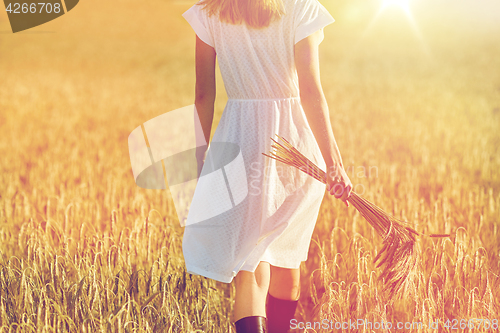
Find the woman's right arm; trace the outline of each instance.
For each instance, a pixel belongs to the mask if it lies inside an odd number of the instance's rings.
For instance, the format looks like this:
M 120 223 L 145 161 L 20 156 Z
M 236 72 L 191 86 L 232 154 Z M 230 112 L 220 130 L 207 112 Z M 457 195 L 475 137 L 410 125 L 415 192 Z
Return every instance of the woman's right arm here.
M 214 114 L 214 104 L 216 96 L 215 68 L 216 60 L 216 53 L 214 48 L 204 42 L 196 35 L 196 54 L 195 58 L 196 64 L 195 108 L 195 110 L 198 114 L 203 133 L 196 133 L 197 136 L 202 134 L 208 146 L 210 139 L 211 130 Z M 202 166 L 206 154 L 207 146 L 201 146 L 196 148 L 196 155 L 198 166 L 198 176 L 200 175 Z
M 320 80 L 318 47 L 323 38 L 323 31 L 319 30 L 311 35 L 301 40 L 295 44 L 295 63 L 299 80 L 300 97 L 303 108 L 312 131 L 318 144 L 327 167 L 327 189 L 329 193 L 347 203 L 346 201 L 350 194 L 352 189 L 352 184 L 344 169 L 340 152 L 336 143 L 331 125 L 328 106 L 323 91 Z

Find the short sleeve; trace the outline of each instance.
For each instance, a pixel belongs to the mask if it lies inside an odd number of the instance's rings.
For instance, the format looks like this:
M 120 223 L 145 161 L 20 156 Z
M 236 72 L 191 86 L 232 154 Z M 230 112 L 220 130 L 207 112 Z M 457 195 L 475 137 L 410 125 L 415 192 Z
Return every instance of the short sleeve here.
M 192 27 L 198 37 L 204 42 L 212 47 L 215 47 L 214 44 L 213 38 L 208 25 L 208 18 L 205 13 L 202 12 L 202 6 L 195 4 L 195 5 L 182 14 L 182 15 Z
M 317 0 L 304 0 L 298 10 L 295 19 L 296 24 L 295 37 L 295 43 L 309 36 L 318 30 L 322 29 L 335 21 L 333 18 L 323 5 Z

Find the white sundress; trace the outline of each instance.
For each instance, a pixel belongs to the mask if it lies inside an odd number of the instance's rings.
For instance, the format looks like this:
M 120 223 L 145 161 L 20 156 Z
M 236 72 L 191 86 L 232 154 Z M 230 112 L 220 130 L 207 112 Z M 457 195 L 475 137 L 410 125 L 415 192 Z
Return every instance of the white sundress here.
M 211 142 L 230 142 L 240 146 L 247 178 L 248 194 L 245 199 L 226 212 L 204 221 L 184 227 L 183 251 L 187 272 L 229 283 L 240 270 L 254 271 L 261 260 L 272 265 L 287 268 L 299 268 L 301 262 L 307 260 L 309 246 L 325 190 L 324 184 L 293 167 L 287 166 L 263 155 L 271 150 L 272 138 L 277 134 L 285 138 L 307 157 L 325 171 L 326 166 L 317 143 L 308 123 L 299 98 L 298 79 L 294 61 L 294 44 L 334 21 L 326 9 L 316 0 L 284 0 L 285 16 L 262 29 L 252 29 L 243 24 L 237 25 L 220 22 L 216 15 L 209 17 L 200 5 L 195 5 L 182 14 L 201 40 L 215 49 L 228 100 Z M 196 191 L 191 207 L 197 204 Z

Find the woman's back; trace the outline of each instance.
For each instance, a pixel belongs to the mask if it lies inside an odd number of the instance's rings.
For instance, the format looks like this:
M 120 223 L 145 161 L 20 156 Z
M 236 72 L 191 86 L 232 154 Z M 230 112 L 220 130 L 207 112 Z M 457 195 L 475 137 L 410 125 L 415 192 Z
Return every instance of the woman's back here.
M 294 62 L 294 44 L 317 29 L 317 25 L 325 25 L 333 20 L 326 10 L 315 0 L 284 0 L 285 14 L 280 19 L 272 22 L 268 27 L 257 29 L 249 27 L 244 24 L 232 24 L 219 21 L 216 15 L 210 17 L 202 10 L 202 6 L 194 6 L 193 9 L 184 14 L 186 18 L 195 16 L 207 34 L 197 32 L 200 38 L 215 49 L 228 98 L 233 99 L 274 99 L 294 97 L 299 97 L 298 80 Z M 318 11 L 323 11 L 319 16 L 325 19 L 318 21 Z

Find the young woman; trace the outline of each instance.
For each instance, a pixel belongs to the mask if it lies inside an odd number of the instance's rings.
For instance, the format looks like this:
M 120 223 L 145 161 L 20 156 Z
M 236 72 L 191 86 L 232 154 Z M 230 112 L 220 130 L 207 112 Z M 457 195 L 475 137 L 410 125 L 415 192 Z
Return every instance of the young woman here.
M 322 90 L 319 73 L 318 47 L 323 39 L 323 28 L 334 21 L 325 8 L 316 0 L 202 0 L 183 14 L 196 33 L 196 74 L 195 105 L 207 143 L 209 141 L 214 112 L 215 90 L 215 66 L 217 58 L 228 97 L 228 101 L 211 142 L 228 142 L 239 145 L 246 172 L 235 181 L 226 169 L 226 184 L 241 184 L 228 192 L 247 187 L 246 197 L 232 208 L 205 221 L 186 226 L 183 241 L 183 252 L 188 272 L 228 283 L 234 280 L 236 292 L 234 310 L 236 332 L 267 332 L 273 333 L 288 332 L 300 294 L 300 263 L 306 260 L 313 231 L 325 191 L 325 185 L 300 171 L 264 156 L 271 148 L 271 138 L 277 134 L 284 137 L 328 174 L 327 191 L 346 203 L 353 185 L 345 173 L 340 153 L 332 131 L 327 103 Z M 200 204 L 200 199 L 195 194 L 191 206 Z M 201 165 L 204 155 L 203 151 L 197 153 Z

